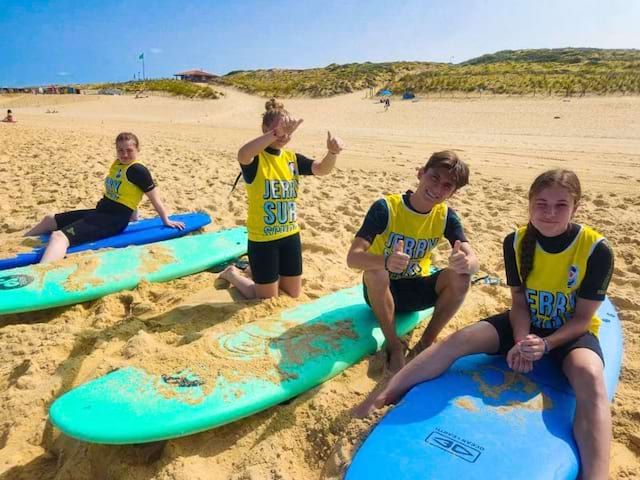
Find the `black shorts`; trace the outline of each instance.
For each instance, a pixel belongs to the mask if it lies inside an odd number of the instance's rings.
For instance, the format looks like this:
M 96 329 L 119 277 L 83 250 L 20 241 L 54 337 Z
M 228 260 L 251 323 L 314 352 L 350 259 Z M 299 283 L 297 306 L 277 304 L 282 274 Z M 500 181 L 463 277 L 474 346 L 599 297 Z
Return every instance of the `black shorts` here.
M 121 214 L 110 214 L 97 211 L 94 209 L 79 210 L 61 213 L 54 215 L 58 230 L 62 231 L 68 239 L 70 246 L 92 242 L 104 238 L 116 235 L 122 232 L 127 226 L 129 221 L 129 217 Z
M 275 240 L 264 242 L 248 241 L 248 256 L 253 280 L 257 284 L 267 284 L 275 282 L 282 276 L 300 276 L 302 273 L 302 256 L 300 234 L 296 233 L 287 237 Z
M 576 348 L 586 348 L 596 353 L 601 359 L 604 366 L 604 359 L 598 337 L 590 332 L 585 332 L 581 336 L 550 351 L 548 355 L 561 365 L 569 353 Z M 511 348 L 515 345 L 512 328 L 509 318 L 509 312 L 504 312 L 482 320 L 491 324 L 497 331 L 500 341 L 499 351 L 495 354 L 506 355 Z M 555 332 L 555 329 L 542 329 L 531 326 L 530 333 L 534 334 L 540 337 L 545 337 Z
M 440 270 L 426 277 L 411 278 L 403 279 L 394 279 L 390 280 L 390 289 L 394 302 L 396 312 L 407 312 L 422 311 L 435 305 L 437 299 L 436 284 L 439 275 L 442 270 Z M 363 292 L 366 303 L 370 306 L 370 302 L 366 285 L 363 280 Z

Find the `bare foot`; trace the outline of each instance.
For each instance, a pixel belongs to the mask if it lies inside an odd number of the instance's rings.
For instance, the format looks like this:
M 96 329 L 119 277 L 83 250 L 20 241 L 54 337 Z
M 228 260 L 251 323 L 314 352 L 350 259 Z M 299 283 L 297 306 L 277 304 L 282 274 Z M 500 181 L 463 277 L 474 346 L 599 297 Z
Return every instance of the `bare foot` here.
M 384 389 L 378 388 L 374 389 L 364 401 L 352 409 L 351 413 L 354 418 L 365 418 L 371 414 L 374 409 L 380 409 L 387 405 L 395 404 L 401 397 L 401 396 L 389 390 L 386 386 Z
M 230 265 L 224 270 L 220 273 L 218 278 L 225 280 L 230 283 L 231 283 L 232 278 L 233 278 L 239 275 L 241 271 L 236 267 L 234 265 Z
M 379 385 L 367 396 L 365 400 L 358 405 L 352 409 L 351 414 L 354 418 L 365 418 L 370 415 L 373 410 L 375 406 L 376 401 L 381 393 L 381 386 Z
M 406 362 L 404 352 L 401 348 L 400 350 L 387 351 L 387 367 L 389 372 L 393 375 L 399 371 L 403 368 Z

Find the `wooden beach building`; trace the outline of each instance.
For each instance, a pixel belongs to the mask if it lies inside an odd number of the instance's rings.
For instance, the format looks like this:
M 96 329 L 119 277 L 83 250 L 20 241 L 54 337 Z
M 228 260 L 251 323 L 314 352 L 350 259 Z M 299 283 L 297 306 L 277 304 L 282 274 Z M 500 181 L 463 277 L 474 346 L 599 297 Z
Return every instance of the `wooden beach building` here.
M 205 71 L 199 70 L 191 70 L 174 74 L 177 79 L 182 80 L 193 82 L 207 83 L 213 80 L 219 76 Z

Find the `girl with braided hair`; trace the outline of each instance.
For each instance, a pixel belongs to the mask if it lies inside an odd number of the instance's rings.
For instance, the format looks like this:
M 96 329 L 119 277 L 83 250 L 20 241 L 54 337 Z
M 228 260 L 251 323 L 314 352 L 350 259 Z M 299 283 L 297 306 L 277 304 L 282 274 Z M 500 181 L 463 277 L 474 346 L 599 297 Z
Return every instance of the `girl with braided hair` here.
M 278 295 L 280 288 L 294 298 L 300 296 L 302 284 L 302 253 L 297 214 L 297 198 L 299 175 L 328 175 L 334 167 L 337 157 L 344 147 L 342 141 L 328 132 L 326 143 L 327 152 L 322 160 L 313 160 L 291 150 L 284 148 L 303 120 L 294 118 L 281 103 L 272 98 L 266 104 L 262 119 L 262 134 L 241 147 L 238 153 L 238 160 L 246 186 L 248 199 L 248 216 L 247 220 L 249 265 L 252 278 L 246 277 L 238 267 L 231 265 L 221 273 L 220 277 L 233 285 L 247 298 L 270 298 Z
M 545 172 L 536 178 L 529 191 L 529 223 L 506 237 L 503 245 L 507 282 L 511 289 L 512 309 L 466 327 L 423 351 L 394 376 L 380 393 L 375 392 L 353 411 L 357 417 L 367 415 L 372 409 L 395 403 L 414 385 L 439 376 L 458 358 L 475 353 L 504 354 L 511 369 L 523 373 L 531 371 L 535 362 L 548 354 L 564 372 L 575 392 L 576 410 L 574 421 L 574 434 L 581 458 L 581 479 L 608 479 L 609 451 L 612 438 L 610 413 L 603 373 L 604 361 L 597 334 L 601 322 L 596 313 L 605 296 L 613 269 L 613 255 L 603 236 L 589 227 L 572 222 L 581 194 L 580 181 L 572 171 L 558 169 Z

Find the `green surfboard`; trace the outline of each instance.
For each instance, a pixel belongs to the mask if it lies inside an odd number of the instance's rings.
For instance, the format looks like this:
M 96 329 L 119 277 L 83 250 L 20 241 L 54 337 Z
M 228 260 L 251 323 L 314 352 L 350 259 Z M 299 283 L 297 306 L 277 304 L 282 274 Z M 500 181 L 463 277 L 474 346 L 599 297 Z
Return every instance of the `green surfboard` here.
M 95 299 L 123 290 L 135 288 L 141 281 L 162 282 L 199 272 L 247 253 L 247 236 L 245 227 L 231 229 L 180 238 L 146 245 L 104 251 L 83 255 L 75 255 L 61 261 L 48 264 L 31 265 L 0 272 L 0 314 L 16 313 L 69 305 Z
M 233 332 L 225 332 L 222 325 L 209 339 L 209 370 L 187 363 L 179 368 L 151 374 L 139 368 L 129 367 L 117 370 L 73 389 L 56 400 L 50 408 L 50 417 L 54 425 L 67 435 L 85 441 L 109 444 L 124 444 L 150 442 L 188 435 L 235 421 L 276 405 L 314 387 L 344 370 L 383 345 L 384 337 L 370 308 L 364 303 L 361 287 L 353 287 L 283 312 L 279 317 L 254 321 Z M 397 314 L 396 319 L 398 334 L 405 334 L 433 312 L 429 309 L 419 313 Z

